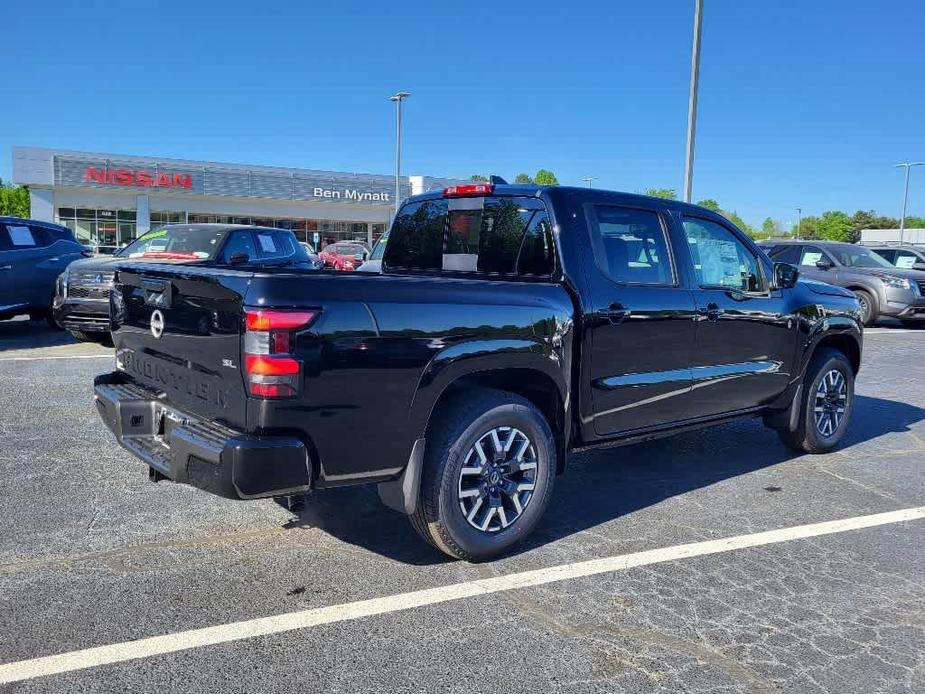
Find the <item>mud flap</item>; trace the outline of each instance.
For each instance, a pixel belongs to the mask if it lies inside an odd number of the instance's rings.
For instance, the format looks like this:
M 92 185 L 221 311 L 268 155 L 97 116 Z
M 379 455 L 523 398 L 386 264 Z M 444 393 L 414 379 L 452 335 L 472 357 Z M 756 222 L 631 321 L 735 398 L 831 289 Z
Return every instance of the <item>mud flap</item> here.
M 408 463 L 403 472 L 397 479 L 378 484 L 378 493 L 381 500 L 386 506 L 407 515 L 412 515 L 416 510 L 418 503 L 425 445 L 425 438 L 415 440 Z

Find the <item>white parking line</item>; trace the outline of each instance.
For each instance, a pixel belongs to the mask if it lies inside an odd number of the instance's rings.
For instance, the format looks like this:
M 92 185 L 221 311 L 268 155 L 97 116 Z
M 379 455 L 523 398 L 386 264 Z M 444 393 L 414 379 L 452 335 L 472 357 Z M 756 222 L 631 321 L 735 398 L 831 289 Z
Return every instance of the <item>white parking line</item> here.
M 867 328 L 863 331 L 865 335 L 870 334 L 878 335 L 881 334 L 899 334 L 916 333 L 925 335 L 925 330 L 894 328 Z
M 104 358 L 108 359 L 112 359 L 115 357 L 111 354 L 105 354 L 101 355 L 70 355 L 48 356 L 24 357 L 0 357 L 0 362 L 13 361 L 31 361 L 54 360 L 87 359 L 100 359 Z
M 613 572 L 635 567 L 719 553 L 925 518 L 925 506 L 876 514 L 805 525 L 608 557 L 394 595 L 224 624 L 4 664 L 0 666 L 0 683 L 7 683 L 186 650 L 422 607 L 431 605 Z

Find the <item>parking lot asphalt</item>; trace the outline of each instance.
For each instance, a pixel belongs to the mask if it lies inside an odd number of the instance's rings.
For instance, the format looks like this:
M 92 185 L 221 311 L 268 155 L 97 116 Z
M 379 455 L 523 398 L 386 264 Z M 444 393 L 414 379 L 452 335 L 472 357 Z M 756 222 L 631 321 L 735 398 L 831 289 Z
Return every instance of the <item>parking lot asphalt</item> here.
M 295 514 L 272 500 L 234 503 L 173 483 L 149 484 L 143 465 L 117 446 L 92 406 L 92 376 L 110 367 L 112 349 L 70 342 L 65 334 L 21 321 L 0 323 L 0 683 L 5 665 L 112 644 L 124 654 L 127 642 L 166 635 L 174 649 L 143 657 L 85 661 L 71 671 L 46 675 L 30 664 L 0 692 L 420 692 L 858 692 L 925 692 L 925 520 L 894 521 L 830 534 L 796 533 L 773 542 L 715 553 L 687 553 L 678 546 L 925 506 L 925 362 L 925 332 L 887 326 L 868 331 L 853 420 L 843 448 L 829 455 L 794 457 L 758 421 L 748 420 L 658 441 L 575 456 L 566 475 L 557 480 L 553 504 L 532 539 L 511 556 L 481 566 L 452 561 L 421 543 L 404 518 L 380 505 L 374 487 L 318 491 Z M 542 569 L 563 579 L 490 592 L 456 589 L 462 596 L 426 605 L 417 591 L 460 585 Z M 280 625 L 332 606 L 333 619 L 300 628 L 275 628 L 248 639 L 260 618 L 282 615 Z M 661 559 L 640 565 L 616 560 L 597 573 L 581 575 L 582 563 L 652 551 Z M 396 608 L 363 617 L 364 601 L 397 596 Z M 218 626 L 212 645 L 197 645 L 189 631 Z

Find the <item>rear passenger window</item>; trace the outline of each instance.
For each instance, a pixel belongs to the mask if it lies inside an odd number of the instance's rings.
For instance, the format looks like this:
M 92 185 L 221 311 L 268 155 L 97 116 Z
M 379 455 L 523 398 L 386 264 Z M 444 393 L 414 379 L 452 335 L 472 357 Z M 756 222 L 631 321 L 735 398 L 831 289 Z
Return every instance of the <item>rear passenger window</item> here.
M 550 224 L 543 203 L 535 198 L 513 197 L 463 197 L 410 203 L 402 208 L 391 229 L 384 256 L 385 268 L 424 270 L 491 275 L 545 277 L 554 273 L 555 257 Z
M 11 246 L 14 250 L 19 249 L 32 248 L 41 245 L 41 241 L 37 239 L 30 226 L 10 224 L 7 228 Z
M 599 205 L 594 207 L 592 230 L 596 262 L 600 270 L 611 279 L 621 283 L 655 285 L 671 285 L 675 282 L 664 231 L 657 212 L 646 210 Z

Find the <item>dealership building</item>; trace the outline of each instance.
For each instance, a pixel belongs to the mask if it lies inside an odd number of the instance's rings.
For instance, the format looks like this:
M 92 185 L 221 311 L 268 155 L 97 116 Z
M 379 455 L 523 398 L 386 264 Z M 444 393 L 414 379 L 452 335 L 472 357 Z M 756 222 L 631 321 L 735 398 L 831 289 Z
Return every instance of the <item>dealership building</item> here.
M 361 240 L 371 244 L 384 232 L 395 206 L 395 175 L 380 175 L 82 152 L 17 146 L 13 148 L 13 182 L 29 187 L 32 218 L 62 224 L 72 229 L 82 243 L 103 249 L 119 247 L 155 227 L 170 223 L 241 223 L 292 229 L 301 240 L 318 244 L 338 240 Z M 401 179 L 401 198 L 451 185 L 459 181 L 425 176 L 409 176 Z

